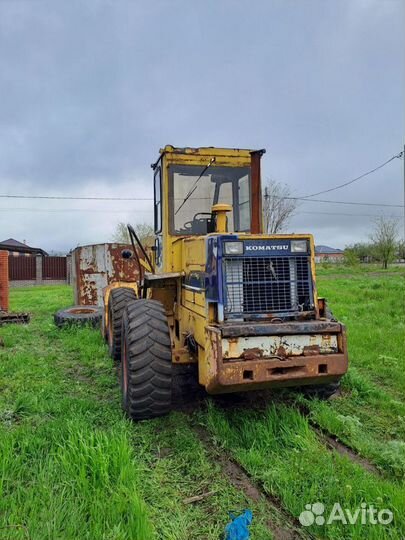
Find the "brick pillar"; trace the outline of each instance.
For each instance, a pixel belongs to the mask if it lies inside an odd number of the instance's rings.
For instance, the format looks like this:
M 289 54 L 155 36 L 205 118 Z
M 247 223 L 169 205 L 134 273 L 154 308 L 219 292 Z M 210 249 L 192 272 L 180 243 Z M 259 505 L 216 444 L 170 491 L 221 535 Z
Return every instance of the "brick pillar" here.
M 37 255 L 36 258 L 36 285 L 38 285 L 42 284 L 42 262 L 43 257 L 41 255 Z
M 9 311 L 9 276 L 8 255 L 9 257 L 8 251 L 0 251 L 0 310 Z

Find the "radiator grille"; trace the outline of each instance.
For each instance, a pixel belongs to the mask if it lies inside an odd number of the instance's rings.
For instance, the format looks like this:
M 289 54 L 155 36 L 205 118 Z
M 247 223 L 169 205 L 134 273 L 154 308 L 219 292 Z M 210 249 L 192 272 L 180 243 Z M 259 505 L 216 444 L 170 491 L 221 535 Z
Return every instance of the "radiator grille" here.
M 298 256 L 294 257 L 225 257 L 224 262 L 225 316 L 231 316 L 291 313 L 310 310 L 312 303 L 312 295 L 310 265 L 309 258 L 305 256 Z

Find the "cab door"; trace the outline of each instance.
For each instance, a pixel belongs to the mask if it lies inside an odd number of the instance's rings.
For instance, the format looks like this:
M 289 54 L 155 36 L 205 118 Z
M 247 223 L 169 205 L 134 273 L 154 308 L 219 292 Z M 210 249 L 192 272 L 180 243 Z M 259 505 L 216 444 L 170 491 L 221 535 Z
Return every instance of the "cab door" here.
M 154 177 L 154 231 L 156 236 L 155 241 L 155 263 L 156 269 L 162 269 L 163 264 L 162 233 L 162 172 L 161 163 L 155 168 Z

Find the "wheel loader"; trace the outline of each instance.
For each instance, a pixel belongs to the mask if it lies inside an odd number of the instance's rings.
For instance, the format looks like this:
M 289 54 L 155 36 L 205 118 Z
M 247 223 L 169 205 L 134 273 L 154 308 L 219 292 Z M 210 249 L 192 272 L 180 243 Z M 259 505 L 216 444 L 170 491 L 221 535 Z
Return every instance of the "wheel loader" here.
M 163 148 L 153 165 L 155 244 L 149 252 L 142 245 L 133 228 L 128 226 L 134 250 L 122 252 L 123 257 L 136 257 L 141 271 L 138 283 L 116 283 L 104 291 L 104 331 L 112 355 L 119 363 L 122 407 L 133 420 L 147 419 L 170 413 L 172 402 L 172 378 L 176 368 L 188 369 L 209 395 L 284 387 L 304 387 L 323 398 L 336 391 L 340 378 L 347 372 L 348 362 L 345 326 L 333 318 L 324 298 L 319 297 L 316 290 L 313 238 L 311 234 L 265 234 L 262 223 L 261 159 L 265 150 L 213 148 L 178 148 L 168 145 Z

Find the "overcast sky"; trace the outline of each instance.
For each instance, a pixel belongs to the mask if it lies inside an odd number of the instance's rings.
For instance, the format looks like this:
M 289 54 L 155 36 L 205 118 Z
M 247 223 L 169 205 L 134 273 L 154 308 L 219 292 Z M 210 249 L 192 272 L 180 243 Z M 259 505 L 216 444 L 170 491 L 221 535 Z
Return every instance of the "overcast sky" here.
M 404 2 L 400 0 L 207 0 L 203 2 L 146 0 L 86 1 L 0 0 L 0 194 L 144 197 L 152 196 L 150 163 L 157 158 L 159 148 L 167 144 L 178 146 L 223 146 L 268 149 L 263 161 L 263 176 L 285 182 L 297 196 L 326 189 L 365 172 L 401 151 L 404 140 Z M 75 245 L 110 241 L 117 221 L 152 221 L 151 202 L 41 201 L 0 198 L 0 240 L 11 237 L 48 250 L 68 250 Z M 402 215 L 403 209 L 302 202 L 288 230 L 314 233 L 316 242 L 336 247 L 366 239 L 375 215 Z M 403 204 L 403 162 L 397 159 L 376 173 L 347 188 L 322 196 L 332 200 Z

